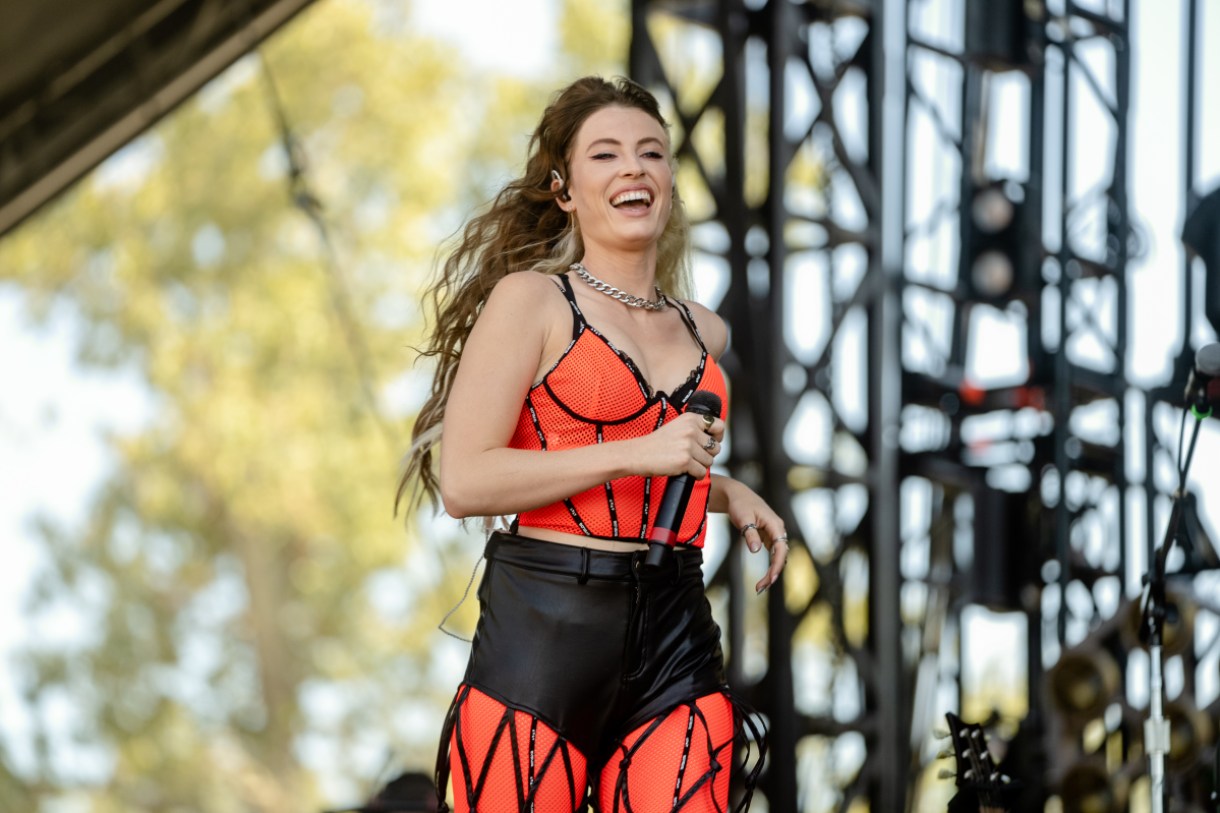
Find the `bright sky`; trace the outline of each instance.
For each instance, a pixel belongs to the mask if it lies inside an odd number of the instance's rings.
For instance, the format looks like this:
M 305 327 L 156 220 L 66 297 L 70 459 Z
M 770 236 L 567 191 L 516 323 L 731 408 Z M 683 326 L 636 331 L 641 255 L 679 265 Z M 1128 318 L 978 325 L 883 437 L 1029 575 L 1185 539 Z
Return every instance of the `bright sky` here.
M 7 739 L 27 728 L 6 663 L 9 648 L 26 637 L 49 641 L 71 639 L 80 633 L 78 620 L 60 616 L 34 630 L 23 625 L 20 609 L 30 577 L 38 563 L 30 522 L 41 513 L 71 526 L 83 519 L 88 495 L 103 481 L 112 464 L 98 434 L 106 428 L 129 429 L 139 425 L 147 407 L 139 381 L 130 375 L 89 372 L 75 365 L 76 330 L 73 315 L 65 309 L 55 309 L 46 330 L 34 330 L 26 324 L 21 297 L 12 287 L 0 287 L 0 362 L 0 381 L 6 382 L 0 404 L 0 735 Z
M 75 326 L 71 312 L 56 310 L 45 328 L 35 329 L 24 322 L 19 292 L 0 287 L 0 381 L 6 382 L 0 407 L 0 736 L 22 730 L 23 721 L 12 713 L 15 705 L 4 661 L 6 650 L 28 633 L 21 626 L 20 604 L 36 559 L 26 528 L 30 517 L 43 512 L 69 524 L 81 518 L 92 490 L 105 478 L 109 465 L 99 432 L 138 425 L 146 406 L 134 376 L 90 373 L 74 365 Z M 1129 287 L 1134 314 L 1132 377 L 1145 382 L 1159 381 L 1180 341 L 1179 278 L 1181 263 L 1176 234 L 1180 227 L 1182 192 L 1177 183 L 1180 172 L 1181 62 L 1178 48 L 1183 2 L 1136 0 L 1135 38 L 1134 115 L 1132 122 L 1131 201 L 1138 224 L 1149 236 L 1149 256 L 1133 268 Z M 412 6 L 420 26 L 460 45 L 464 58 L 483 68 L 537 75 L 545 71 L 556 44 L 554 0 L 415 0 Z M 1208 190 L 1220 182 L 1220 153 L 1200 146 L 1199 188 Z M 1205 53 L 1206 75 L 1200 86 L 1203 96 L 1220 88 L 1220 56 Z M 1220 105 L 1204 105 L 1203 133 L 1220 134 Z M 1204 13 L 1204 42 L 1220 42 L 1220 15 Z M 1210 429 L 1199 456 L 1220 460 L 1220 446 Z
M 557 0 L 514 0 L 510 3 L 493 0 L 413 0 L 412 11 L 421 27 L 460 46 L 465 58 L 476 65 L 502 72 L 538 75 L 547 69 L 557 45 L 555 17 Z

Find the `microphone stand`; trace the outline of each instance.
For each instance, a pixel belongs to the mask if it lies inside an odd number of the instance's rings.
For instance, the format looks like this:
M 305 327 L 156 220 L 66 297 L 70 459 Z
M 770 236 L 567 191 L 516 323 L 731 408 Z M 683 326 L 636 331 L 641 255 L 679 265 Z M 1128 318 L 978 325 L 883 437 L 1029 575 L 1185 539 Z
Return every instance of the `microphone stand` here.
M 1147 588 L 1143 601 L 1140 638 L 1149 648 L 1150 670 L 1149 693 L 1150 698 L 1149 715 L 1144 724 L 1144 739 L 1150 765 L 1151 813 L 1165 813 L 1165 758 L 1169 751 L 1170 739 L 1170 725 L 1163 713 L 1163 623 L 1174 616 L 1177 609 L 1166 600 L 1166 560 L 1174 541 L 1179 538 L 1186 497 L 1186 478 L 1193 456 L 1202 422 L 1213 413 L 1204 395 L 1190 405 L 1189 411 L 1196 419 L 1188 448 L 1183 456 L 1187 412 L 1183 412 L 1179 435 L 1177 469 L 1180 481 L 1173 495 L 1172 508 L 1165 535 L 1144 578 Z
M 1215 752 L 1215 762 L 1213 776 L 1213 789 L 1210 798 L 1217 813 L 1220 813 L 1220 745 L 1217 745 Z

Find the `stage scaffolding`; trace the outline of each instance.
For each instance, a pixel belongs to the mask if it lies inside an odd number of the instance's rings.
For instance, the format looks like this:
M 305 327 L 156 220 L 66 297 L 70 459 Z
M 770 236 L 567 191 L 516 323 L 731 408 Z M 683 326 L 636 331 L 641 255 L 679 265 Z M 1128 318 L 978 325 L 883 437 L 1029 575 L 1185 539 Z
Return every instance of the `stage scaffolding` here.
M 1016 810 L 1038 809 L 1056 794 L 1071 811 L 1101 765 L 1105 785 L 1115 787 L 1143 772 L 1140 723 L 1126 655 L 1140 646 L 1128 632 L 1142 572 L 1163 527 L 1166 485 L 1151 473 L 1175 447 L 1152 422 L 1157 408 L 1178 408 L 1192 350 L 1164 385 L 1144 390 L 1129 382 L 1128 263 L 1142 248 L 1128 210 L 1131 2 L 867 0 L 634 0 L 630 72 L 664 99 L 673 123 L 682 190 L 693 219 L 698 275 L 733 332 L 726 364 L 733 382 L 729 469 L 781 510 L 797 543 L 783 586 L 761 600 L 748 593 L 747 557 L 731 554 L 711 576 L 712 590 L 726 593 L 730 677 L 768 719 L 772 757 L 760 789 L 772 811 L 910 809 L 942 766 L 933 732 L 947 711 L 991 719 L 1010 744 L 1008 764 L 1026 785 Z M 1002 709 L 972 675 L 968 619 L 981 612 L 1020 629 L 1020 697 Z M 1067 709 L 1061 699 L 1081 693 L 1071 676 L 1110 658 L 1116 662 L 1116 685 L 1100 676 L 1093 706 Z M 1201 804 L 1201 782 L 1176 781 L 1170 789 L 1179 802 Z M 1189 154 L 1197 127 L 1193 78 L 1186 107 Z M 1190 675 L 1203 654 L 1188 645 L 1175 654 Z M 1192 43 L 1198 3 L 1189 0 L 1184 39 Z M 1102 810 L 1127 810 L 1128 796 L 1114 791 Z M 1209 758 L 1215 746 L 1196 735 L 1195 762 Z M 1189 76 L 1199 69 L 1196 51 L 1184 42 Z

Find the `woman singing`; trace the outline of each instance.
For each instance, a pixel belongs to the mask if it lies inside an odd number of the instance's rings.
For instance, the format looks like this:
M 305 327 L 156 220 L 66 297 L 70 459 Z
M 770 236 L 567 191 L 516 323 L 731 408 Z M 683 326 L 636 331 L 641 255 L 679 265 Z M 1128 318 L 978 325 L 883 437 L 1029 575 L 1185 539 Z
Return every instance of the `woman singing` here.
M 746 718 L 728 692 L 716 624 L 705 596 L 700 557 L 709 511 L 726 512 L 752 551 L 770 549 L 770 566 L 757 591 L 776 583 L 789 547 L 783 521 L 749 487 L 708 471 L 721 447 L 725 413 L 704 416 L 686 408 L 698 390 L 728 399 L 717 359 L 726 347 L 727 328 L 715 313 L 687 299 L 688 224 L 674 185 L 674 164 L 667 127 L 654 96 L 630 80 L 580 79 L 558 93 L 533 134 L 524 175 L 505 186 L 486 212 L 470 220 L 433 289 L 436 329 L 425 352 L 439 362 L 430 397 L 418 419 L 400 497 L 414 480 L 453 517 L 515 516 L 511 532 L 491 535 L 478 594 L 481 611 L 468 667 L 446 719 L 436 780 L 442 797 L 451 775 L 456 811 L 570 813 L 578 810 L 707 813 L 727 811 L 735 740 Z M 658 569 L 642 566 L 667 479 L 682 474 L 695 481 L 671 551 Z M 439 440 L 439 476 L 432 468 L 432 450 Z

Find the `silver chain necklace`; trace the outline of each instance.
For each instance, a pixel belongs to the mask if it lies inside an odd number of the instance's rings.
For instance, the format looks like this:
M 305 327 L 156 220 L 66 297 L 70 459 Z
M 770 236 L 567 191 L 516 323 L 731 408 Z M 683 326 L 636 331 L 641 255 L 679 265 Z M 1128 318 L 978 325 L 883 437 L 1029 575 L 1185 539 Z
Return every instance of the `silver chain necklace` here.
M 570 267 L 581 279 L 596 290 L 629 306 L 654 311 L 661 311 L 667 307 L 667 303 L 662 292 L 659 287 L 653 286 L 657 296 L 657 300 L 650 300 L 624 292 L 618 288 L 602 281 L 591 275 L 582 263 L 573 263 Z

